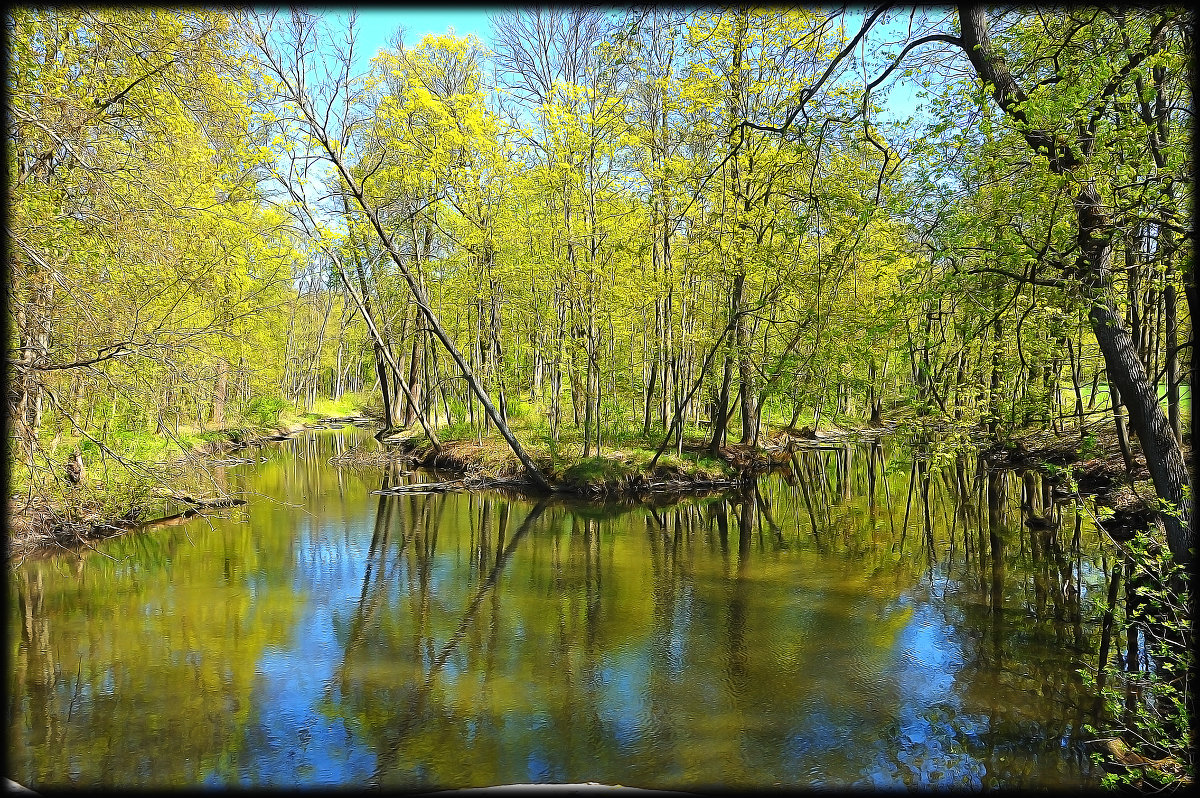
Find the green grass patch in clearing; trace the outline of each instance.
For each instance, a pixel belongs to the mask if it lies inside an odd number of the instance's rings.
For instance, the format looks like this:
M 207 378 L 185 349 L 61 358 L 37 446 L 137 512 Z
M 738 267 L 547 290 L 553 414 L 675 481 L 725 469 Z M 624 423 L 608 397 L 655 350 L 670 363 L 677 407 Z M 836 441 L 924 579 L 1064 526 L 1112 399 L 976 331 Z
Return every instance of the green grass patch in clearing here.
M 450 424 L 440 428 L 435 431 L 438 438 L 444 442 L 464 441 L 474 439 L 477 434 L 476 429 L 468 422 L 463 421 Z M 422 437 L 427 437 L 422 433 Z
M 684 475 L 697 479 L 718 479 L 730 476 L 733 472 L 727 463 L 721 460 L 705 456 L 698 457 L 686 454 L 681 457 L 673 453 L 665 453 L 657 462 L 656 471 Z
M 362 393 L 347 393 L 335 400 L 323 397 L 316 398 L 307 415 L 314 415 L 319 418 L 356 416 L 360 415 L 366 398 Z
M 562 480 L 569 484 L 594 484 L 614 482 L 627 478 L 638 470 L 623 459 L 613 457 L 599 456 L 583 459 L 571 465 L 564 470 L 561 475 Z

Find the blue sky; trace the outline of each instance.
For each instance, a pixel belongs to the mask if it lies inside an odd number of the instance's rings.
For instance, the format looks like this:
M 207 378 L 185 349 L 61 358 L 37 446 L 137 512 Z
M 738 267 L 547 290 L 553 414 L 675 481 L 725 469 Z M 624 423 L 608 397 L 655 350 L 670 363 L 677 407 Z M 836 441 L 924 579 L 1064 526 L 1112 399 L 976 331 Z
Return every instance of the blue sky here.
M 489 16 L 503 10 L 505 6 L 493 6 L 457 7 L 450 5 L 442 8 L 414 6 L 393 8 L 373 6 L 359 9 L 357 18 L 358 44 L 361 60 L 360 67 L 364 69 L 380 49 L 384 48 L 397 28 L 401 26 L 405 28 L 405 45 L 416 46 L 426 34 L 445 34 L 450 27 L 458 37 L 475 34 L 485 45 L 490 45 L 491 31 Z M 349 10 L 346 6 L 323 12 L 334 27 L 344 27 Z
M 416 46 L 427 34 L 445 34 L 451 28 L 456 36 L 475 34 L 485 46 L 491 46 L 491 31 L 490 16 L 511 9 L 513 5 L 477 6 L 457 6 L 450 4 L 442 7 L 432 6 L 381 7 L 373 6 L 358 9 L 357 24 L 358 29 L 357 64 L 361 72 L 368 69 L 370 60 L 385 46 L 398 27 L 403 26 L 405 30 L 405 45 Z M 898 73 L 894 78 L 890 96 L 884 102 L 883 119 L 893 119 L 914 113 L 916 82 L 905 79 Z M 325 9 L 314 9 L 324 13 L 333 28 L 344 28 L 350 7 L 343 6 Z M 853 12 L 848 20 L 848 27 L 852 29 L 859 23 Z M 876 94 L 877 100 L 882 99 L 883 87 Z M 893 35 L 899 33 L 898 29 L 889 32 Z

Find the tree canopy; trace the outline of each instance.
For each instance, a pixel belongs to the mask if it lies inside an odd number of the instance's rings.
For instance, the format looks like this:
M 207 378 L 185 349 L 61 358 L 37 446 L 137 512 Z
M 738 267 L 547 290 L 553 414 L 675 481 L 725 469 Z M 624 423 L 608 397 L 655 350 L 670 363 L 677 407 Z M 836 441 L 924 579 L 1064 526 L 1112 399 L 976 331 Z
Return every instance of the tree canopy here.
M 307 409 L 353 392 L 394 430 L 418 425 L 430 439 L 498 430 L 535 479 L 549 485 L 525 449 L 569 447 L 584 459 L 635 440 L 682 452 L 685 438 L 703 436 L 709 449 L 762 443 L 775 430 L 908 419 L 945 422 L 944 435 L 1002 437 L 1034 424 L 1080 435 L 1099 418 L 1112 420 L 1132 463 L 1140 449 L 1150 469 L 1172 551 L 1184 559 L 1190 546 L 1190 487 L 1183 457 L 1195 292 L 1192 286 L 1189 13 L 1179 8 L 1006 11 L 880 7 L 849 11 L 806 9 L 520 9 L 495 14 L 491 49 L 475 38 L 432 34 L 410 48 L 398 37 L 359 74 L 354 27 L 336 32 L 309 11 L 15 10 L 8 16 L 9 402 L 17 490 L 64 484 L 62 451 L 79 443 L 89 463 L 145 464 L 131 447 L 138 434 L 178 436 L 289 403 Z M 921 113 L 897 119 L 906 94 Z

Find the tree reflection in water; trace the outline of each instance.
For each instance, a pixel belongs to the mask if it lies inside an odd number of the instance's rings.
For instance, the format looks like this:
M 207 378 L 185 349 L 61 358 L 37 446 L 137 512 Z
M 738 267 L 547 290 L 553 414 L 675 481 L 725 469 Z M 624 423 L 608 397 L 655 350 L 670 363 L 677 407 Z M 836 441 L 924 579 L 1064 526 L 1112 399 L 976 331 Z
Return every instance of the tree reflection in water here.
M 1036 473 L 993 472 L 972 454 L 914 456 L 882 441 L 797 450 L 785 468 L 736 495 L 601 503 L 489 493 L 387 495 L 388 488 L 422 475 L 332 468 L 326 461 L 337 434 L 314 435 L 264 465 L 229 470 L 231 487 L 293 501 L 251 503 L 240 515 L 113 542 L 68 574 L 59 560 L 25 564 L 11 580 L 19 639 L 10 677 L 14 776 L 23 783 L 216 784 L 369 783 L 410 787 L 593 781 L 652 787 L 888 784 L 1075 785 L 1094 783 L 1080 737 L 1097 706 L 1076 671 L 1116 652 L 1108 594 L 1117 563 L 1087 518 Z M 212 723 L 209 735 L 186 731 L 203 728 L 184 708 Z

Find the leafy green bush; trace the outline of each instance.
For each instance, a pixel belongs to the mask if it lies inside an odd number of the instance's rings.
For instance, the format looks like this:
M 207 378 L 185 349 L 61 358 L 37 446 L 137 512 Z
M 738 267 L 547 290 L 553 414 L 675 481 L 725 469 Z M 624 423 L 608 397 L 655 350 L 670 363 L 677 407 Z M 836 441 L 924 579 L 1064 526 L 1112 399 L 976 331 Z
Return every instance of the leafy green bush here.
M 1085 458 L 1090 458 L 1097 452 L 1098 446 L 1095 434 L 1088 432 L 1082 439 L 1080 444 L 1079 453 L 1080 457 Z
M 474 427 L 467 421 L 461 421 L 447 425 L 436 430 L 437 435 L 440 440 L 445 442 L 465 440 L 475 437 L 476 431 Z
M 244 414 L 247 420 L 261 426 L 270 426 L 277 423 L 281 412 L 289 405 L 280 397 L 256 397 L 247 404 Z

